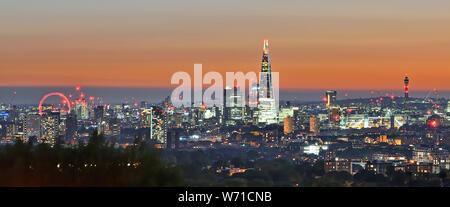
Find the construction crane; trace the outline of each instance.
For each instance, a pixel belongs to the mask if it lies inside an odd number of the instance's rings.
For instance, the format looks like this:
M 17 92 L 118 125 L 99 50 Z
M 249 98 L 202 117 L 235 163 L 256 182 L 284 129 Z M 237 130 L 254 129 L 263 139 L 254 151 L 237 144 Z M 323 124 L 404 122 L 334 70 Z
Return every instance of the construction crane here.
M 423 103 L 432 102 L 432 99 L 430 98 L 433 92 L 433 90 L 430 90 L 425 97 L 423 101 Z

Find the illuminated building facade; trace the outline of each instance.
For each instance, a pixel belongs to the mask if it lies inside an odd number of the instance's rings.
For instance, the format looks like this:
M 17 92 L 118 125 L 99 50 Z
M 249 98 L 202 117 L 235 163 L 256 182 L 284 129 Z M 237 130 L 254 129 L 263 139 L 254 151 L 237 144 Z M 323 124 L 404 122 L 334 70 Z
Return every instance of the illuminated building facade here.
M 259 88 L 258 99 L 258 110 L 259 108 L 258 117 L 258 123 L 269 124 L 278 124 L 278 108 L 274 95 L 271 65 L 269 51 L 269 44 L 268 40 L 264 40 L 263 55 L 261 67 Z
M 334 106 L 330 106 L 328 110 L 328 117 L 329 123 L 331 127 L 335 128 L 339 127 L 340 121 L 340 109 L 338 107 Z
M 79 121 L 80 120 L 88 120 L 89 118 L 88 104 L 86 100 L 84 99 L 77 99 L 75 102 L 75 104 L 74 111 Z
M 388 143 L 387 135 L 380 135 L 379 138 L 378 142 L 381 143 Z
M 226 117 L 228 121 L 232 120 L 237 121 L 243 121 L 244 113 L 244 107 L 239 104 L 244 98 L 243 94 L 240 94 L 240 88 L 236 86 L 232 88 L 226 88 L 225 90 L 226 103 L 227 117 Z
M 447 113 L 450 113 L 450 101 L 448 101 L 447 108 L 446 112 L 447 110 Z
M 310 126 L 310 132 L 317 134 L 319 133 L 319 123 L 320 125 L 319 119 L 315 116 L 311 116 L 309 120 Z
M 117 118 L 110 118 L 108 122 L 107 127 L 105 127 L 105 134 L 109 136 L 115 137 L 119 137 L 121 133 L 121 120 Z
M 370 117 L 366 114 L 351 114 L 346 117 L 345 124 L 346 125 L 341 128 L 350 128 L 354 129 L 369 128 L 380 128 L 378 127 L 392 128 L 393 125 L 395 127 L 393 128 L 398 128 L 404 125 L 407 118 L 403 115 L 381 116 L 373 116 L 375 117 L 370 116 Z
M 431 151 L 429 149 L 423 148 L 417 148 L 413 150 L 413 157 L 412 157 L 414 161 L 418 164 L 427 163 L 432 163 Z
M 337 95 L 337 91 L 331 90 L 327 90 L 325 95 L 326 105 L 326 106 L 328 110 L 328 118 L 329 126 L 332 128 L 338 128 L 340 123 L 340 109 L 338 105 L 336 105 Z
M 284 118 L 284 134 L 291 134 L 293 131 L 294 125 L 293 118 L 289 116 L 288 116 Z
M 269 41 L 264 39 L 263 54 L 261 68 L 261 72 L 260 87 L 259 96 L 263 98 L 273 98 L 272 78 L 272 74 L 270 58 L 269 51 Z
M 49 113 L 45 113 L 41 118 L 41 137 L 40 142 L 49 144 L 54 145 L 55 141 L 55 140 L 59 135 L 60 129 L 59 131 L 60 121 L 60 113 L 58 112 L 51 112 Z
M 23 124 L 24 126 L 24 131 L 26 135 L 28 138 L 33 137 L 35 137 L 37 142 L 37 140 L 40 140 L 41 136 L 41 117 L 40 115 L 36 113 L 37 114 L 27 114 Z
M 153 140 L 159 143 L 163 144 L 167 142 L 167 131 L 166 114 L 164 109 L 157 107 L 151 107 L 150 120 L 150 140 Z
M 328 160 L 330 161 L 325 161 L 324 168 L 325 173 L 336 171 L 344 171 L 349 173 L 352 174 L 352 164 L 350 161 L 344 160 Z
M 337 96 L 337 91 L 331 90 L 327 90 L 325 95 L 326 99 L 326 103 L 327 107 L 331 107 L 335 105 L 336 104 Z

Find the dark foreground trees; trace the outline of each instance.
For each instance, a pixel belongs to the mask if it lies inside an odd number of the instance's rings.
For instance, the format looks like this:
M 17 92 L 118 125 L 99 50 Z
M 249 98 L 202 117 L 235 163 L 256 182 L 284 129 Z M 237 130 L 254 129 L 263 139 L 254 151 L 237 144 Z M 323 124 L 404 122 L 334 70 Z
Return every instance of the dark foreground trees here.
M 23 143 L 18 141 L 13 145 L 4 146 L 0 150 L 0 186 L 178 186 L 183 185 L 183 181 L 180 170 L 175 167 L 166 166 L 160 159 L 160 153 L 145 143 L 139 142 L 132 146 L 125 149 L 121 148 L 114 148 L 112 144 L 106 142 L 103 136 L 94 133 L 89 140 L 89 144 L 85 145 L 81 144 L 70 148 L 61 146 L 58 141 L 53 148 L 46 144 L 41 144 L 34 146 L 29 143 Z

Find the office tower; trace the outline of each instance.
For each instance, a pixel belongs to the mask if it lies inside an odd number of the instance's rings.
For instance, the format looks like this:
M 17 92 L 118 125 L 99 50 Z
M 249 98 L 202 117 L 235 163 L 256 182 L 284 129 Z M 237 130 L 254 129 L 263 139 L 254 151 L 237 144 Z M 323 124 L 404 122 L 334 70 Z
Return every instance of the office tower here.
M 319 121 L 317 117 L 315 116 L 311 116 L 310 119 L 310 132 L 315 133 L 315 134 L 319 133 Z
M 167 142 L 167 130 L 166 115 L 164 109 L 157 107 L 151 107 L 150 120 L 150 139 L 155 141 L 158 143 L 163 143 L 163 144 Z
M 259 91 L 259 84 L 254 82 L 254 83 L 251 84 L 253 85 L 249 87 L 251 87 L 249 91 L 248 100 L 248 104 L 249 106 L 253 106 L 258 105 Z M 256 102 L 250 102 L 252 101 L 250 97 L 252 96 L 256 96 Z
M 78 99 L 75 101 L 75 105 L 74 110 L 77 117 L 79 121 L 81 120 L 85 120 L 89 119 L 89 114 L 87 101 L 84 99 Z
M 447 108 L 447 113 L 450 113 L 450 101 L 448 101 Z
M 241 105 L 239 103 L 244 97 L 245 99 L 245 94 L 239 94 L 240 89 L 236 86 L 232 88 L 228 86 L 226 86 L 224 90 L 224 98 L 223 115 L 223 119 L 222 123 L 224 123 L 227 125 L 235 125 L 237 121 L 241 122 L 243 120 L 245 108 Z
M 284 134 L 291 134 L 293 131 L 294 124 L 293 122 L 293 118 L 290 116 L 288 116 L 284 118 Z
M 336 104 L 337 96 L 337 91 L 331 90 L 327 90 L 325 95 L 327 110 L 328 108 L 328 116 L 329 126 L 333 128 L 335 128 L 339 126 L 340 120 L 340 109 L 338 105 Z
M 117 118 L 111 118 L 113 119 L 109 119 L 108 126 L 108 135 L 112 136 L 117 138 L 120 137 L 121 131 L 121 120 Z
M 48 113 L 45 113 L 41 118 L 41 137 L 40 142 L 49 144 L 53 146 L 55 144 L 55 140 L 59 135 L 60 116 L 60 112 L 52 112 Z
M 24 133 L 26 134 L 27 138 L 34 137 L 37 139 L 35 140 L 40 140 L 41 136 L 41 117 L 40 115 L 36 113 L 37 114 L 30 114 L 26 115 L 23 125 L 24 125 Z
M 272 78 L 272 74 L 270 58 L 269 51 L 269 44 L 268 40 L 264 40 L 263 55 L 261 67 L 259 88 L 258 99 L 258 123 L 269 124 L 274 124 L 278 123 L 278 106 L 276 106 L 276 101 L 274 95 Z
M 339 126 L 340 120 L 340 108 L 338 106 L 332 105 L 329 107 L 328 108 L 328 119 L 330 126 L 335 128 Z
M 337 91 L 331 90 L 327 90 L 326 93 L 326 100 L 327 104 L 326 102 L 327 107 L 331 107 L 335 105 L 336 103 L 337 97 L 336 99 L 337 95 Z
M 15 137 L 16 133 L 17 135 L 18 129 L 18 128 L 16 124 L 12 122 L 10 122 L 6 124 L 6 137 L 11 138 Z
M 146 109 L 141 112 L 139 118 L 139 122 L 140 128 L 149 128 L 151 127 L 152 111 L 150 109 Z
M 409 79 L 407 75 L 404 80 L 404 94 L 405 104 L 409 102 Z
M 303 128 L 301 121 L 301 117 L 300 114 L 299 109 L 298 107 L 294 107 L 293 110 L 293 116 L 294 126 L 294 130 L 297 130 L 302 127 Z
M 104 106 L 97 106 L 94 110 L 94 119 L 96 120 L 94 120 L 99 126 L 101 123 L 104 119 L 104 112 L 105 114 Z
M 167 144 L 166 148 L 171 149 L 175 149 L 179 148 L 181 132 L 182 132 L 182 129 L 178 128 L 173 128 L 168 130 L 167 140 Z
M 16 123 L 18 118 L 18 113 L 17 106 L 15 105 L 13 105 L 12 108 L 9 109 L 9 121 L 15 123 Z
M 78 130 L 77 123 L 77 118 L 75 114 L 73 113 L 69 114 L 68 114 L 66 118 L 66 130 L 65 139 L 66 143 L 74 143 L 77 137 L 77 128 Z
M 265 98 L 273 98 L 272 78 L 271 69 L 271 65 L 269 53 L 269 44 L 268 40 L 264 40 L 263 52 L 262 63 L 261 71 L 260 88 L 259 96 Z
M 230 104 L 226 106 L 226 107 L 230 109 L 230 118 L 231 120 L 242 121 L 244 114 L 244 108 L 240 103 L 245 96 L 244 94 L 239 94 L 240 89 L 236 86 L 232 88 L 234 89 L 228 90 L 226 91 L 231 93 L 229 93 L 226 94 L 227 100 Z

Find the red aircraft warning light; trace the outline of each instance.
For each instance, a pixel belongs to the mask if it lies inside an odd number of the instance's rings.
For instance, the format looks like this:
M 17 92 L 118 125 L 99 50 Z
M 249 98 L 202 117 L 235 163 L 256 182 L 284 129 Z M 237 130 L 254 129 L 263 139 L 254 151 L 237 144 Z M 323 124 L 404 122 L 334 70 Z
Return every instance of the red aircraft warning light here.
M 334 118 L 337 122 L 340 118 L 340 116 L 339 115 L 335 115 Z
M 438 126 L 438 124 L 437 120 L 431 120 L 430 123 L 430 127 L 435 128 L 439 127 Z

